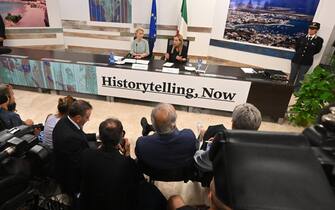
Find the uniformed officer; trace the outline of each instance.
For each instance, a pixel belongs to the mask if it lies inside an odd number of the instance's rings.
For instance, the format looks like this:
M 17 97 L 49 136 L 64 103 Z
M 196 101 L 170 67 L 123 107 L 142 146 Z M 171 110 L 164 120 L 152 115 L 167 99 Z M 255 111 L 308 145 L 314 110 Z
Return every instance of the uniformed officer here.
M 323 43 L 323 39 L 316 34 L 320 28 L 320 23 L 316 22 L 313 22 L 309 25 L 308 34 L 297 39 L 296 43 L 295 50 L 296 51 L 291 63 L 291 71 L 289 79 L 289 83 L 294 85 L 295 92 L 299 90 L 301 85 L 301 81 L 304 79 L 304 75 L 308 72 L 313 63 L 313 59 L 314 55 L 319 53 L 321 51 Z

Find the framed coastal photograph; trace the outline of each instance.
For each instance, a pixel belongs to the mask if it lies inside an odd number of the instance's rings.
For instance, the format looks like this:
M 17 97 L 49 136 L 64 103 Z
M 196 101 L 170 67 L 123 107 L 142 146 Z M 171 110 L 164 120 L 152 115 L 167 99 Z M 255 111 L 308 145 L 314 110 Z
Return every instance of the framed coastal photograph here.
M 132 17 L 132 0 L 89 0 L 90 16 L 90 20 L 93 21 L 105 22 L 126 23 L 131 23 Z
M 225 39 L 256 44 L 290 49 L 294 48 L 296 38 L 301 36 L 307 33 L 309 23 L 312 22 L 320 0 L 230 0 L 229 12 L 223 37 Z
M 6 27 L 49 27 L 49 21 L 46 3 L 46 0 L 0 0 L 0 13 L 4 21 Z

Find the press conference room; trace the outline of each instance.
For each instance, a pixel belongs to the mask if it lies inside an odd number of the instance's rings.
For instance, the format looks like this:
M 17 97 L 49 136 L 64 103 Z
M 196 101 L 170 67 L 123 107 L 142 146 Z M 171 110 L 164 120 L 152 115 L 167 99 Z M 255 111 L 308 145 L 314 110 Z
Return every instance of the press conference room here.
M 254 210 L 335 210 L 335 26 L 334 1 L 323 0 L 87 0 L 0 0 L 0 210 Z

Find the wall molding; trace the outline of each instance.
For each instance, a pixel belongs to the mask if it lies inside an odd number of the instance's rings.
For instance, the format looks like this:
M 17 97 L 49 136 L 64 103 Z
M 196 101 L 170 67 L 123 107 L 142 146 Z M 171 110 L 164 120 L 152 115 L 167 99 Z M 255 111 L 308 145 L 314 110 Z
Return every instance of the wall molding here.
M 63 33 L 63 28 L 21 28 L 6 28 L 6 35 L 15 34 L 31 34 L 35 33 L 42 34 Z
M 270 48 L 266 47 L 250 45 L 246 43 L 239 43 L 223 40 L 211 39 L 210 42 L 210 46 L 214 46 L 217 47 L 230 49 L 235 50 L 252 53 L 269 56 L 274 57 L 276 57 L 286 59 L 292 59 L 294 52 L 292 51 L 277 49 Z
M 188 26 L 188 32 L 206 33 L 210 33 L 212 32 L 212 28 L 208 27 L 204 27 Z M 176 31 L 178 27 L 177 25 L 157 25 L 157 30 L 161 30 Z M 134 23 L 134 28 L 136 28 L 141 27 L 145 29 L 149 29 L 150 27 L 150 25 L 148 24 Z
M 15 39 L 53 39 L 57 38 L 57 34 L 46 34 L 40 33 L 42 34 L 34 33 L 30 33 L 28 34 L 10 34 L 6 35 L 6 39 L 10 40 Z
M 65 20 L 61 20 L 64 28 L 64 36 L 71 37 L 90 38 L 101 39 L 112 40 L 125 41 L 129 41 L 129 37 L 134 37 L 134 33 L 132 32 L 130 27 L 124 27 L 106 26 L 88 25 L 87 21 Z M 119 32 L 120 34 L 119 36 L 115 35 L 109 35 L 95 34 L 87 32 L 69 32 L 65 30 L 68 29 L 84 30 L 93 31 L 100 31 Z M 195 32 L 210 33 L 212 29 L 203 27 L 188 27 Z M 177 26 L 171 25 L 158 25 L 158 30 L 163 30 L 176 31 Z M 174 37 L 171 35 L 157 35 L 157 39 L 170 39 Z M 141 27 L 149 29 L 149 24 L 141 24 L 135 23 L 133 28 Z M 195 41 L 196 37 L 188 37 L 188 40 Z
M 173 35 L 157 35 L 157 39 L 172 39 L 173 37 Z M 121 32 L 120 35 L 126 37 L 133 37 L 136 35 L 133 33 L 125 32 Z M 190 41 L 195 41 L 195 37 L 188 37 L 186 38 Z M 148 36 L 148 35 L 149 34 L 145 35 Z
M 62 24 L 64 29 L 76 29 L 83 30 L 100 31 L 119 32 L 128 32 L 131 30 L 128 28 L 122 27 L 108 26 L 104 26 L 90 25 L 85 21 L 66 20 L 62 20 Z
M 69 32 L 65 31 L 64 34 L 65 37 L 78 37 L 83 38 L 100 39 L 112 40 L 123 41 L 128 41 L 130 40 L 129 37 L 120 36 L 116 35 L 112 35 L 96 34 L 89 33 L 75 32 Z

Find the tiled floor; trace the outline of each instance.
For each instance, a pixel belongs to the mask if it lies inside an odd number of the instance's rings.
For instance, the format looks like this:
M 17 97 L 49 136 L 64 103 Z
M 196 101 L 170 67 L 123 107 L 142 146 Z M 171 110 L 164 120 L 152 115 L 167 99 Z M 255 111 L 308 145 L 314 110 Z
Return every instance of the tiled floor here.
M 140 119 L 144 116 L 150 119 L 150 115 L 152 106 L 146 105 L 136 105 L 134 104 L 109 102 L 100 100 L 88 99 L 88 101 L 92 104 L 93 110 L 90 121 L 86 125 L 84 129 L 87 132 L 97 132 L 99 123 L 111 116 L 116 117 L 122 121 L 127 137 L 130 139 L 131 143 L 132 156 L 134 157 L 134 146 L 138 136 L 141 134 L 141 128 L 139 124 Z M 15 90 L 15 94 L 17 103 L 17 108 L 19 113 L 23 119 L 31 118 L 36 123 L 44 122 L 46 116 L 50 113 L 55 113 L 59 95 L 44 94 L 36 92 L 20 90 Z M 157 182 L 156 184 L 166 197 L 175 194 L 181 194 L 188 203 L 195 204 L 200 204 L 206 201 L 206 189 L 201 188 L 199 184 L 190 182 L 185 184 L 183 183 L 167 183 Z M 201 123 L 205 126 L 216 124 L 224 124 L 227 128 L 231 128 L 231 117 L 199 113 L 191 113 L 184 111 L 177 111 L 178 116 L 177 121 L 178 128 L 191 128 L 197 136 L 197 123 Z M 262 122 L 260 130 L 267 131 L 301 132 L 303 128 L 295 127 L 290 125 L 286 122 L 280 124 L 268 122 Z

